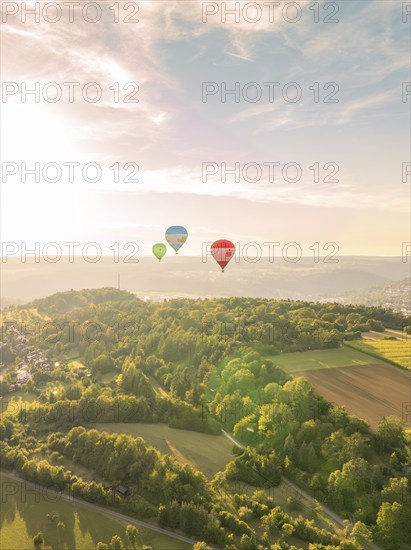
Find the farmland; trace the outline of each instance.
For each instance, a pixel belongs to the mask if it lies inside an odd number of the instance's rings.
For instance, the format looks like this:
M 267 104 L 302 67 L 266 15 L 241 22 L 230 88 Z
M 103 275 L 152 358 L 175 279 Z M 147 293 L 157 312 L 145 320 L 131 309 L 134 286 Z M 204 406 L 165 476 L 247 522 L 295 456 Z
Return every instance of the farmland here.
M 360 351 L 389 361 L 409 370 L 411 370 L 411 340 L 392 340 L 370 339 L 366 341 L 360 341 L 350 344 Z
M 297 376 L 304 376 L 314 387 L 316 392 L 331 402 L 345 406 L 349 412 L 367 420 L 372 427 L 376 427 L 382 416 L 395 415 L 407 422 L 403 409 L 410 400 L 410 381 L 406 373 L 384 361 L 382 354 L 380 358 L 371 356 L 361 351 L 371 349 L 390 350 L 387 358 L 401 357 L 404 363 L 410 361 L 409 342 L 380 340 L 376 339 L 353 344 L 359 349 L 349 347 L 327 350 L 318 350 L 284 354 L 270 358 L 287 373 Z
M 172 454 L 181 464 L 188 464 L 198 469 L 211 479 L 218 471 L 223 470 L 226 464 L 233 458 L 232 449 L 233 445 L 222 435 L 216 436 L 186 430 L 174 429 L 162 424 L 130 423 L 118 423 L 114 424 L 96 424 L 94 428 L 111 433 L 123 433 L 137 437 L 142 437 L 148 445 L 152 445 L 162 453 Z
M 410 400 L 410 380 L 406 373 L 390 365 L 378 364 L 363 365 L 306 371 L 302 373 L 314 387 L 317 392 L 329 401 L 346 407 L 348 411 L 368 421 L 374 429 L 383 416 L 394 415 L 407 421 L 403 409 Z

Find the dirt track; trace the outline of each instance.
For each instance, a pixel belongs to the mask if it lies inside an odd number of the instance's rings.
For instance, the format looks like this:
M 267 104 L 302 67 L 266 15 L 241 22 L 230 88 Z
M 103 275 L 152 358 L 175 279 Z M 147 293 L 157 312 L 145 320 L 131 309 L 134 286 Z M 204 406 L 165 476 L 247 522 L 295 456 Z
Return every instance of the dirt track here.
M 374 429 L 383 416 L 396 415 L 402 419 L 406 428 L 411 428 L 411 376 L 397 368 L 383 365 L 363 365 L 306 371 L 301 373 L 314 387 L 317 392 L 329 401 L 346 407 L 349 412 L 368 421 Z

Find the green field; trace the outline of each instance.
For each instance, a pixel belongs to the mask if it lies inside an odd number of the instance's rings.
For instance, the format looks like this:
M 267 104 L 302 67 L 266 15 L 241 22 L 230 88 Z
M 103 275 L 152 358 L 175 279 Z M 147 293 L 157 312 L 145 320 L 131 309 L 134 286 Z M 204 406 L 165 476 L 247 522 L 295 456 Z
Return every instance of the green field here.
M 0 475 L 0 485 L 2 497 L 2 505 L 0 511 L 1 524 L 0 539 L 0 547 L 5 550 L 33 550 L 33 536 L 42 530 L 46 545 L 55 550 L 94 550 L 98 541 L 109 542 L 113 535 L 121 535 L 126 546 L 125 530 L 127 523 L 113 518 L 103 513 L 89 509 L 84 505 L 62 500 L 59 496 L 8 478 Z M 185 550 L 192 547 L 188 544 L 144 528 L 139 528 L 140 537 L 140 544 L 148 545 L 157 550 Z M 60 535 L 56 523 L 60 521 L 64 522 L 65 528 Z M 59 516 L 54 522 L 50 521 L 46 516 L 47 514 Z M 128 544 L 127 549 L 131 548 Z
M 109 371 L 109 372 L 97 375 L 97 381 L 103 384 L 103 385 L 107 385 L 114 381 L 114 377 L 118 376 L 118 372 L 114 370 Z
M 142 438 L 150 445 L 156 448 L 162 453 L 172 454 L 181 463 L 187 463 L 204 473 L 209 478 L 213 477 L 218 471 L 223 470 L 228 461 L 233 459 L 232 449 L 233 445 L 224 435 L 210 435 L 186 430 L 174 429 L 162 424 L 130 423 L 123 423 L 109 424 L 96 424 L 94 428 L 111 433 L 123 433 Z
M 279 355 L 267 357 L 287 373 L 291 374 L 320 369 L 373 364 L 387 364 L 381 359 L 375 358 L 348 347 L 342 347 L 333 349 L 286 353 Z
M 409 370 L 411 369 L 411 340 L 387 340 L 379 339 L 365 341 L 358 341 L 350 344 L 355 346 L 355 348 L 364 352 L 365 353 L 374 354 L 382 359 L 386 359 L 393 362 L 398 365 Z M 374 357 L 370 357 L 375 364 L 376 359 Z
M 28 392 L 24 390 L 18 390 L 20 391 L 13 392 L 2 397 L 0 397 L 0 406 L 1 414 L 5 414 L 13 412 L 18 412 L 19 408 L 23 406 L 23 405 L 27 408 L 35 406 L 36 402 L 37 395 L 31 392 Z
M 58 466 L 62 466 L 85 481 L 92 481 L 101 482 L 104 486 L 105 482 L 104 478 L 99 475 L 95 472 L 86 467 L 74 462 L 68 458 L 62 455 L 58 455 L 58 457 L 51 457 L 44 453 L 39 459 L 46 460 L 54 465 Z

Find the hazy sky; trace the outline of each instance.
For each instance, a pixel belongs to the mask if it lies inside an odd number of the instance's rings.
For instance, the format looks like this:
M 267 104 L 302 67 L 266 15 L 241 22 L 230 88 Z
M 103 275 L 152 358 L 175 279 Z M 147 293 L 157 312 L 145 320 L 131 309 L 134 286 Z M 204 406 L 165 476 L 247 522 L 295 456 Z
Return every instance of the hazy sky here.
M 174 0 L 134 2 L 110 2 L 101 2 L 100 22 L 85 21 L 80 8 L 73 7 L 74 22 L 69 22 L 69 8 L 60 3 L 61 19 L 51 24 L 58 11 L 41 12 L 37 23 L 33 15 L 11 14 L 3 25 L 2 60 L 3 94 L 3 132 L 2 241 L 49 242 L 96 241 L 105 249 L 113 243 L 136 242 L 146 254 L 154 243 L 163 240 L 166 227 L 175 224 L 187 226 L 190 236 L 181 253 L 187 255 L 201 254 L 201 243 L 223 237 L 238 242 L 297 241 L 305 252 L 314 243 L 337 242 L 341 254 L 401 255 L 401 243 L 409 240 L 410 180 L 402 182 L 402 163 L 409 161 L 411 96 L 402 101 L 403 82 L 410 81 L 410 17 L 403 23 L 403 2 L 371 0 L 318 3 L 318 14 L 312 1 L 295 3 L 282 12 L 285 4 L 240 2 L 239 23 L 229 13 L 223 21 L 222 3 Z M 23 161 L 30 169 L 38 161 L 41 171 L 48 162 L 61 164 L 61 180 L 54 183 L 35 182 L 32 175 L 22 182 Z M 88 163 L 100 163 L 102 170 L 101 180 L 93 184 L 83 180 L 82 168 Z M 221 162 L 231 169 L 237 164 L 253 163 L 237 183 L 231 174 L 222 182 Z M 301 166 L 301 181 L 284 181 L 281 170 L 288 163 Z M 323 168 L 328 163 L 338 164 L 338 183 L 323 181 L 334 165 Z M 234 89 L 237 81 L 240 92 L 239 102 L 230 94 L 223 103 L 221 89 Z M 95 82 L 103 94 L 95 104 L 82 98 L 83 89 L 92 100 L 96 91 Z M 130 166 L 115 183 L 115 164 Z M 23 93 L 39 82 L 39 99 Z M 74 183 L 69 181 L 67 163 L 76 163 Z M 138 181 L 123 181 L 136 164 Z M 216 172 L 204 181 L 203 162 Z M 60 88 L 63 97 L 55 103 L 44 100 L 43 93 L 52 100 Z M 319 183 L 314 181 L 314 162 L 321 167 Z M 92 5 L 85 14 L 90 20 L 99 15 Z M 202 98 L 203 86 L 208 81 L 208 90 L 216 93 Z M 277 163 L 272 182 L 267 163 Z M 73 83 L 74 101 L 70 103 L 68 82 Z M 315 83 L 319 83 L 319 103 L 314 102 Z M 4 170 L 19 170 L 5 181 Z M 57 174 L 52 166 L 47 169 L 48 180 Z M 293 180 L 295 172 L 291 165 L 286 177 Z M 125 97 L 138 99 L 138 103 L 123 103 Z M 260 166 L 260 181 L 251 181 Z M 26 2 L 33 9 L 46 3 Z M 223 2 L 227 10 L 236 2 Z M 339 102 L 324 103 L 326 96 Z M 339 23 L 322 21 L 328 16 Z M 113 101 L 118 89 L 120 102 Z

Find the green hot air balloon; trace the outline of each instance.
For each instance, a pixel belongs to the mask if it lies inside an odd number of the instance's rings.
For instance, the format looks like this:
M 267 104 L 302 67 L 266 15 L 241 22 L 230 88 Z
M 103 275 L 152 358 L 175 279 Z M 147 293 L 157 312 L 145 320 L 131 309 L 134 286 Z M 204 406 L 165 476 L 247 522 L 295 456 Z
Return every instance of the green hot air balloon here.
M 167 249 L 166 245 L 162 243 L 157 243 L 153 245 L 152 250 L 153 253 L 156 258 L 160 261 L 166 253 Z

